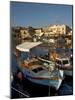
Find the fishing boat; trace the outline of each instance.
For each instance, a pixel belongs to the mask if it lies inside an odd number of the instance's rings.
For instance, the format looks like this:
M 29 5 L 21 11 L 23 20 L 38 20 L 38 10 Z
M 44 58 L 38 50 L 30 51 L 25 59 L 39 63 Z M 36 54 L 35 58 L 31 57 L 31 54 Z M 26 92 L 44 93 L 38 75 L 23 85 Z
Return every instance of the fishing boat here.
M 56 69 L 48 70 L 51 68 L 47 69 L 49 68 L 44 66 L 46 65 L 44 63 L 48 62 L 46 61 L 42 62 L 39 58 L 40 58 L 39 55 L 39 53 L 42 53 L 38 51 L 38 53 L 36 54 L 33 52 L 32 52 L 35 47 L 37 50 L 37 46 L 38 47 L 43 44 L 40 42 L 26 42 L 24 43 L 23 43 L 19 45 L 16 46 L 16 56 L 18 57 L 16 57 L 19 68 L 22 72 L 24 76 L 24 78 L 25 78 L 31 82 L 41 85 L 45 86 L 49 86 L 53 87 L 57 90 L 58 90 L 62 82 L 63 78 L 63 71 L 61 70 Z M 55 65 L 51 65 L 48 67 L 52 66 L 51 67 Z
M 56 58 L 56 67 L 58 67 L 60 69 L 64 70 L 64 74 L 68 76 L 72 76 L 73 74 L 73 65 L 71 63 L 69 58 L 65 57 L 66 58 Z

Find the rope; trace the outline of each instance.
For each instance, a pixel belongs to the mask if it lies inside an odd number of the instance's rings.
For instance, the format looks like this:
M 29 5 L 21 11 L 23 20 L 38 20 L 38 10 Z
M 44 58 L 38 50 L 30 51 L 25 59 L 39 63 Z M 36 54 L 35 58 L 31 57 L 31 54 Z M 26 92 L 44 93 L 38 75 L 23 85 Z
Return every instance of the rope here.
M 26 97 L 31 97 L 27 95 L 18 90 L 13 87 L 11 87 L 12 89 Z

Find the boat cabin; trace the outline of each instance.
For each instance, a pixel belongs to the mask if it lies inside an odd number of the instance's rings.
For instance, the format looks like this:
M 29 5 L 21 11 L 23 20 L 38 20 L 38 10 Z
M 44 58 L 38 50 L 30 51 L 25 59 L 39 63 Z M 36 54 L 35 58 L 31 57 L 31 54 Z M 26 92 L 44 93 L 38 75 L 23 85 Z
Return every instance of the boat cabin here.
M 29 56 L 29 58 L 33 56 L 35 56 L 33 52 L 33 47 L 34 49 L 41 44 L 41 42 L 25 42 L 21 44 L 16 46 L 16 52 L 19 58 L 20 57 L 23 59 L 27 59 Z
M 64 69 L 72 67 L 71 66 L 69 58 L 56 58 L 56 67 Z
M 21 63 L 23 67 L 29 68 L 29 67 L 35 66 L 36 65 L 37 66 L 37 65 L 41 65 L 41 62 L 37 58 L 42 52 L 40 52 L 37 49 L 39 45 L 40 46 L 42 43 L 41 42 L 27 42 L 20 44 L 20 45 L 16 46 L 16 50 L 17 52 L 16 53 L 17 53 L 17 58 L 21 60 Z M 36 49 L 35 51 L 33 50 Z M 37 50 L 37 51 L 36 50 Z M 41 51 L 42 51 L 42 50 Z M 36 51 L 36 52 L 35 52 Z

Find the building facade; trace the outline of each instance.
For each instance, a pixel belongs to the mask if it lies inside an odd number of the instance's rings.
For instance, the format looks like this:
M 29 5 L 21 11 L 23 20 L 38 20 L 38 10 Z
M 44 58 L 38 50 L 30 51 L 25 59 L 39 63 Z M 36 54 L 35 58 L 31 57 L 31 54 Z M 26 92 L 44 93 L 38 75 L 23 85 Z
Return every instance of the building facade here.
M 45 34 L 56 35 L 64 35 L 68 34 L 71 30 L 71 28 L 66 25 L 62 24 L 64 25 L 51 25 L 45 28 L 43 28 L 43 30 Z

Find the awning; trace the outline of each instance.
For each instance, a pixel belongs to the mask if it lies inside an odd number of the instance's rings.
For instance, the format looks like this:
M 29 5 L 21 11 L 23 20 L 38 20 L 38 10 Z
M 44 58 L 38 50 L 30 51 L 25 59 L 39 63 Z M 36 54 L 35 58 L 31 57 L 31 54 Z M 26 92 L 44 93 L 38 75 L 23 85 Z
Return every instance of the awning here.
M 16 50 L 17 49 L 20 51 L 29 52 L 30 50 L 31 49 L 43 43 L 41 42 L 25 42 L 21 44 L 16 46 Z

